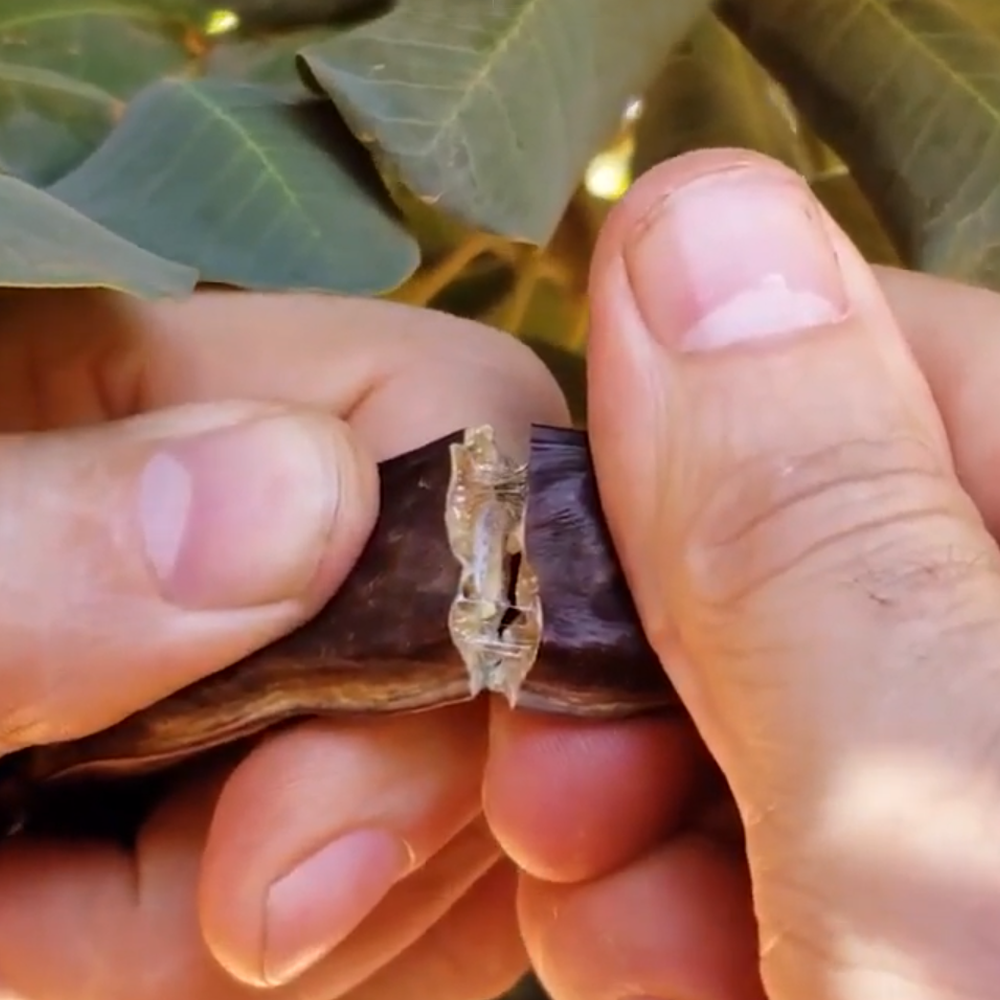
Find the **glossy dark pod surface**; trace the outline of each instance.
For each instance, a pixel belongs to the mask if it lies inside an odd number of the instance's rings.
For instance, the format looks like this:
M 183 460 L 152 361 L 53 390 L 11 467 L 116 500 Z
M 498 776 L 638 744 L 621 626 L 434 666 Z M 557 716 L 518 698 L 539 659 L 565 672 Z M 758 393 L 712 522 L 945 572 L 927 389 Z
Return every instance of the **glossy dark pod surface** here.
M 200 681 L 98 733 L 79 740 L 21 750 L 0 761 L 0 825 L 18 819 L 40 789 L 122 781 L 187 760 L 299 717 L 336 717 L 420 711 L 470 699 L 484 684 L 471 673 L 455 642 L 448 622 L 462 574 L 446 521 L 461 431 L 382 464 L 380 518 L 360 559 L 339 591 L 307 624 L 231 666 Z M 516 691 L 517 707 L 591 717 L 616 717 L 678 706 L 677 699 L 643 633 L 603 519 L 586 434 L 575 429 L 534 427 L 527 464 L 527 498 L 523 515 L 523 557 L 536 578 L 542 625 L 534 659 Z
M 544 614 L 542 646 L 518 702 L 524 707 L 582 715 L 618 717 L 679 704 L 655 653 L 647 642 L 603 516 L 592 459 L 584 432 L 536 425 L 533 429 L 528 467 L 528 499 L 525 518 L 526 557 L 537 575 Z

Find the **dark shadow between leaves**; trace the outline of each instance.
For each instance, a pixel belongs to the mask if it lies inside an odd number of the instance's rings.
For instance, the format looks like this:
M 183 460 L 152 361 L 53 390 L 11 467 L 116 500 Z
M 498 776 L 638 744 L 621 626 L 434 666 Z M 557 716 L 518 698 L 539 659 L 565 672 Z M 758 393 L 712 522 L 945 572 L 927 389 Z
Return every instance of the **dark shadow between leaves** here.
M 404 214 L 389 192 L 373 156 L 347 125 L 341 114 L 327 97 L 305 97 L 288 105 L 288 115 L 300 131 L 310 139 L 313 144 L 334 159 L 371 200 L 384 209 L 389 216 L 405 224 Z
M 248 35 L 326 27 L 340 27 L 347 29 L 385 15 L 395 7 L 397 0 L 231 0 L 229 7 L 240 19 L 239 35 Z

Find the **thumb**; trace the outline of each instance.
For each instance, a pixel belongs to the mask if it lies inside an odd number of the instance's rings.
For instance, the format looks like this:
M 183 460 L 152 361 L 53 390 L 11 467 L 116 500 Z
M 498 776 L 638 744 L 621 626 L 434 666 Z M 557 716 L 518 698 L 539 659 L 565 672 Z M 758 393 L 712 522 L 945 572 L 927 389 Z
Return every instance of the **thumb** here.
M 95 730 L 235 660 L 293 627 L 327 597 L 357 557 L 377 514 L 377 475 L 373 461 L 359 451 L 344 424 L 321 413 L 259 404 L 195 405 L 73 431 L 0 437 L 0 565 L 7 567 L 0 592 L 0 754 L 20 746 L 73 738 Z
M 642 177 L 604 231 L 593 269 L 590 419 L 595 461 L 607 516 L 646 629 L 728 780 L 744 818 L 768 983 L 774 997 L 889 995 L 882 978 L 843 993 L 801 970 L 849 966 L 867 959 L 885 971 L 894 947 L 921 939 L 921 961 L 931 961 L 954 931 L 933 936 L 927 907 L 961 927 L 954 901 L 913 899 L 918 860 L 927 871 L 928 828 L 948 780 L 959 795 L 996 752 L 1000 693 L 993 664 L 1000 635 L 1000 584 L 997 549 L 955 476 L 945 435 L 930 393 L 868 266 L 795 175 L 767 159 L 731 151 L 711 151 L 669 162 Z M 950 851 L 991 825 L 982 821 L 937 832 Z M 983 858 L 983 844 L 966 843 L 968 861 Z

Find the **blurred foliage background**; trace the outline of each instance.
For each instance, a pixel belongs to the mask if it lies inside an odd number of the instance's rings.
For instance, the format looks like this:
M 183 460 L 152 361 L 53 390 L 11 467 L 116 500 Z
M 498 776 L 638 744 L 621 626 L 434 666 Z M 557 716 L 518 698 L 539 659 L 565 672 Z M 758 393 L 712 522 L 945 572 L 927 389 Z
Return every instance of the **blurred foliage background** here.
M 199 284 L 384 296 L 482 319 L 528 340 L 563 380 L 580 421 L 585 419 L 582 350 L 587 325 L 586 274 L 593 240 L 607 210 L 637 175 L 668 156 L 708 145 L 736 145 L 762 150 L 799 169 L 873 262 L 898 263 L 999 287 L 1000 5 L 994 0 L 453 0 L 237 0 L 224 7 L 202 0 L 0 0 L 0 287 L 103 286 L 146 297 L 187 294 Z
M 388 0 L 99 0 L 0 0 L 0 287 L 105 287 L 148 298 L 189 295 L 199 284 L 387 297 L 483 320 L 528 341 L 563 381 L 579 421 L 585 420 L 583 347 L 587 328 L 586 277 L 594 238 L 608 209 L 635 177 L 669 156 L 710 145 L 759 149 L 798 169 L 872 262 L 908 266 L 1000 289 L 1000 2 L 994 0 Z

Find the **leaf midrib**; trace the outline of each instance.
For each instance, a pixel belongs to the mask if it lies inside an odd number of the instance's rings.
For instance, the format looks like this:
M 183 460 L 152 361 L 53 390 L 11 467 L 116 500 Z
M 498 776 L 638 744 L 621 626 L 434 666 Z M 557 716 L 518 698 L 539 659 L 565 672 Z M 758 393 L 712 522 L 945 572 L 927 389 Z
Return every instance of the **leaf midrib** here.
M 322 243 L 322 233 L 296 193 L 285 181 L 280 172 L 276 169 L 267 152 L 253 137 L 251 133 L 234 117 L 230 115 L 221 107 L 213 102 L 193 84 L 178 82 L 178 86 L 198 103 L 205 108 L 208 113 L 227 126 L 238 135 L 243 144 L 260 162 L 266 175 L 270 177 L 300 217 L 305 221 L 307 230 L 315 241 Z
M 424 157 L 437 149 L 443 136 L 451 132 L 461 117 L 478 98 L 482 87 L 488 85 L 494 71 L 540 8 L 551 0 L 527 0 L 502 34 L 500 43 L 488 53 L 479 68 L 466 81 L 459 99 L 453 103 L 448 115 L 436 121 L 427 121 L 423 123 L 437 126 L 431 139 L 420 153 Z M 382 44 L 392 44 L 374 34 L 371 39 Z M 432 42 L 425 42 L 428 47 L 442 48 Z M 412 45 L 417 43 L 408 41 L 402 44 Z M 409 81 L 395 81 L 402 84 Z

